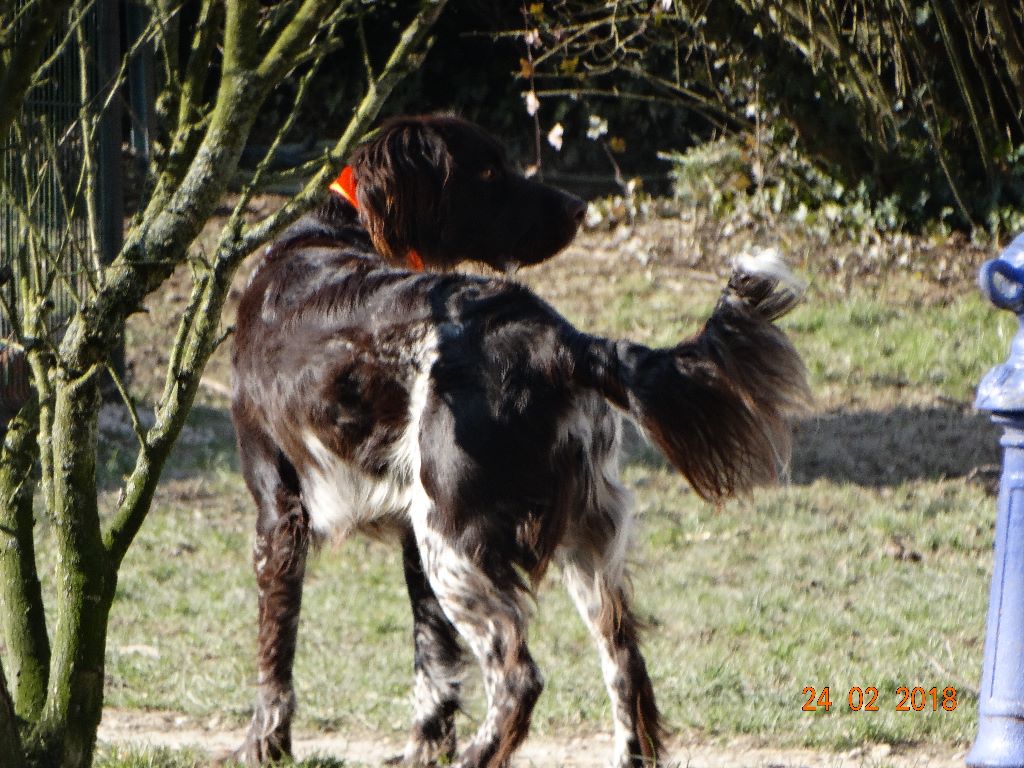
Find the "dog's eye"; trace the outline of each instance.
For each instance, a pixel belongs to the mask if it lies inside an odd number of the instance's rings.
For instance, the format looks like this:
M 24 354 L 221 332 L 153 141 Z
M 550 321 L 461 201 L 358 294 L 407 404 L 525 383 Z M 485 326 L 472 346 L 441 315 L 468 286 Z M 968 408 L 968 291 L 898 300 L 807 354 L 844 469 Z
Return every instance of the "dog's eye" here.
M 498 169 L 493 166 L 489 166 L 480 173 L 481 179 L 488 182 L 496 180 L 499 175 Z

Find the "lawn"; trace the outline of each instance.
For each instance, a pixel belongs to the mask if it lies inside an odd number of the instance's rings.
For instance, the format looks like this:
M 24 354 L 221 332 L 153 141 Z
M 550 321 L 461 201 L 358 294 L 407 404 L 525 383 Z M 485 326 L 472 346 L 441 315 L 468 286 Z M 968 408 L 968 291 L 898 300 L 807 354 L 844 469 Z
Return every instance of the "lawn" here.
M 736 741 L 840 751 L 867 744 L 959 750 L 974 737 L 991 554 L 998 432 L 969 406 L 980 375 L 1005 356 L 1014 322 L 984 305 L 969 277 L 985 251 L 913 242 L 910 260 L 857 258 L 857 243 L 805 241 L 790 232 L 783 243 L 810 282 L 807 302 L 782 323 L 807 361 L 817 400 L 815 413 L 799 425 L 789 483 L 715 508 L 700 500 L 638 436 L 628 441 L 623 464 L 641 518 L 632 573 L 639 611 L 649 624 L 645 647 L 660 704 L 677 744 Z M 195 410 L 145 526 L 124 564 L 108 642 L 107 706 L 121 710 L 158 710 L 211 730 L 240 727 L 249 716 L 254 687 L 255 590 L 250 567 L 253 509 L 240 477 L 223 390 L 229 378 L 223 349 L 208 369 L 209 387 Z M 309 566 L 296 668 L 297 732 L 338 731 L 399 741 L 410 717 L 411 625 L 397 549 L 355 538 L 325 545 Z M 701 237 L 705 223 L 653 221 L 630 232 L 594 230 L 555 262 L 519 276 L 586 330 L 663 345 L 695 331 L 720 291 L 728 254 L 750 243 L 777 244 L 772 232 Z M 611 718 L 592 644 L 554 574 L 539 590 L 530 642 L 548 683 L 535 713 L 533 734 L 551 739 L 609 731 Z M 130 328 L 136 391 L 144 398 L 156 384 L 152 374 L 184 295 L 174 282 Z M 896 711 L 900 686 L 957 690 L 955 710 Z M 98 764 L 112 768 L 192 764 L 190 753 L 128 753 L 107 747 Z M 109 408 L 104 473 L 111 478 L 124 470 L 132 449 L 115 408 Z M 847 693 L 854 687 L 878 689 L 877 711 L 851 711 Z M 481 685 L 471 673 L 464 733 L 481 714 Z M 807 713 L 805 688 L 828 686 L 832 707 Z

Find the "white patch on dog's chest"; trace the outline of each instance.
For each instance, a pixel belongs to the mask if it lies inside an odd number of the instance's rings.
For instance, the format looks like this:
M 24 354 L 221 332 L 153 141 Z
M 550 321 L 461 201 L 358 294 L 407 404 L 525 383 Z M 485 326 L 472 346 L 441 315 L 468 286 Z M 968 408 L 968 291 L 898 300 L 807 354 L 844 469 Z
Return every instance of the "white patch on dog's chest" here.
M 375 476 L 338 457 L 311 431 L 302 437 L 313 462 L 301 475 L 301 495 L 313 529 L 319 534 L 340 533 L 344 535 L 359 527 L 387 517 L 407 518 L 414 491 L 418 487 L 421 462 L 419 436 L 422 415 L 430 388 L 430 372 L 437 355 L 435 334 L 429 333 L 409 363 L 417 368 L 409 394 L 408 424 L 399 439 L 394 442 L 385 474 Z

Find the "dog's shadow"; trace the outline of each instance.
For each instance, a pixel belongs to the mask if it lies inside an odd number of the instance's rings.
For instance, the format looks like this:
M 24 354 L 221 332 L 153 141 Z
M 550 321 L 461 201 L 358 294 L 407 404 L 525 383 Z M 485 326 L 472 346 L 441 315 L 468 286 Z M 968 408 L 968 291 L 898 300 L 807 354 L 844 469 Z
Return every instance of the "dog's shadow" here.
M 924 407 L 902 406 L 886 410 L 842 411 L 817 415 L 797 424 L 790 473 L 791 482 L 803 486 L 819 480 L 873 487 L 895 486 L 907 481 L 958 478 L 977 480 L 994 487 L 1001 459 L 999 444 L 1000 430 L 987 416 L 957 403 Z M 230 416 L 223 409 L 197 406 L 189 417 L 189 426 L 165 474 L 167 478 L 200 475 L 214 466 L 238 469 Z M 636 428 L 628 420 L 623 447 L 623 462 L 667 467 L 665 459 L 640 436 Z M 126 463 L 107 480 L 120 479 L 121 473 L 127 471 L 132 454 L 123 458 Z
M 988 480 L 997 475 L 1000 458 L 999 438 L 1001 431 L 988 416 L 956 404 L 924 407 L 898 407 L 890 410 L 849 412 L 826 414 L 803 422 L 797 429 L 791 473 L 793 482 L 804 484 L 820 479 L 872 487 L 893 486 L 909 481 L 954 478 Z
M 885 410 L 843 411 L 816 415 L 801 422 L 796 427 L 790 477 L 792 484 L 806 485 L 818 480 L 872 487 L 895 486 L 908 481 L 959 478 L 979 481 L 991 487 L 998 474 L 1001 459 L 999 441 L 1001 431 L 988 416 L 956 403 L 923 407 L 901 406 Z M 646 445 L 634 429 L 629 429 L 624 442 L 625 462 L 662 465 L 666 462 L 654 449 Z

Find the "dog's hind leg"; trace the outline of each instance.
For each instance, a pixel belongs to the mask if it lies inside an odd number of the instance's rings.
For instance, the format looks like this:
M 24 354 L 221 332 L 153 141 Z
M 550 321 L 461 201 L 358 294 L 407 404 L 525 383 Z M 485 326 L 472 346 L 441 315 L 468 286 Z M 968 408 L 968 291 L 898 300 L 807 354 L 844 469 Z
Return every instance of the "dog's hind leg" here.
M 235 759 L 251 766 L 279 760 L 291 753 L 291 722 L 295 707 L 292 672 L 295 652 L 304 574 L 310 534 L 308 514 L 300 503 L 298 480 L 293 467 L 262 431 L 237 425 L 243 474 L 258 507 L 258 522 L 253 554 L 258 590 L 258 692 L 254 715 L 244 743 L 234 755 Z
M 425 517 L 415 521 L 417 541 L 425 572 L 445 614 L 476 656 L 482 669 L 487 702 L 487 711 L 482 724 L 456 764 L 460 768 L 499 768 L 506 765 L 514 751 L 526 736 L 533 708 L 543 688 L 542 677 L 527 648 L 526 639 L 527 614 L 518 578 L 510 566 L 508 573 L 494 574 L 482 564 L 498 560 L 488 557 L 486 544 L 474 550 L 473 556 L 466 555 L 451 538 L 430 528 Z
M 662 730 L 653 690 L 638 642 L 638 622 L 632 611 L 621 565 L 605 555 L 588 549 L 573 549 L 559 553 L 564 583 L 598 648 L 604 680 L 611 700 L 615 732 L 615 753 L 612 764 L 616 768 L 627 768 L 656 765 L 662 756 Z
M 414 721 L 411 733 L 403 754 L 396 761 L 415 766 L 452 762 L 456 747 L 455 713 L 459 709 L 463 656 L 456 631 L 444 613 L 425 573 L 413 531 L 409 529 L 403 538 L 403 556 L 405 577 L 413 615 L 414 657 L 415 678 L 414 685 Z

